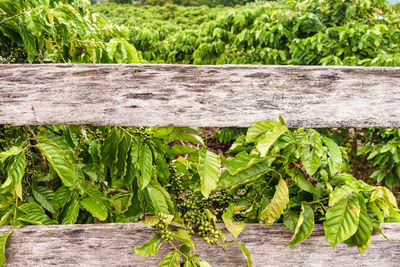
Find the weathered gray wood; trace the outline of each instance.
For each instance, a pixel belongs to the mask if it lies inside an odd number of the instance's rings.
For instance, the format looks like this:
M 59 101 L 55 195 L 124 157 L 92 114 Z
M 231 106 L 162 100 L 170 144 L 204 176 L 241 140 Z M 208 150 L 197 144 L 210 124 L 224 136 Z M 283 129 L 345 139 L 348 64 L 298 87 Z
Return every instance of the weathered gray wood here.
M 138 224 L 105 224 L 101 225 L 66 225 L 44 226 L 28 226 L 14 231 L 6 246 L 7 266 L 93 266 L 156 266 L 160 260 L 170 249 L 164 244 L 159 255 L 148 258 L 144 258 L 135 254 L 133 248 L 146 242 L 154 233 L 151 228 Z M 361 257 L 355 247 L 350 248 L 343 244 L 339 244 L 334 252 L 326 239 L 321 225 L 317 225 L 313 233 L 306 241 L 291 248 L 283 247 L 290 239 L 292 233 L 285 226 L 279 224 L 268 227 L 255 225 L 246 225 L 245 230 L 238 240 L 244 243 L 251 253 L 254 266 L 395 266 L 399 266 L 400 260 L 400 224 L 383 224 L 382 227 L 385 234 L 390 238 L 390 242 L 379 235 L 373 235 L 371 247 Z M 244 259 L 237 246 L 229 246 L 224 250 L 214 246 L 208 246 L 197 238 L 196 243 L 197 252 L 214 266 L 244 266 Z M 1 233 L 10 227 L 0 227 Z
M 276 119 L 280 113 L 291 127 L 400 127 L 400 68 L 382 68 L 302 66 L 260 66 L 252 65 L 242 66 L 234 65 L 212 66 L 172 65 L 91 65 L 51 64 L 49 65 L 0 65 L 0 124 L 22 125 L 55 124 L 81 124 L 135 126 L 200 126 L 213 127 L 236 126 L 248 126 L 256 121 L 264 119 Z

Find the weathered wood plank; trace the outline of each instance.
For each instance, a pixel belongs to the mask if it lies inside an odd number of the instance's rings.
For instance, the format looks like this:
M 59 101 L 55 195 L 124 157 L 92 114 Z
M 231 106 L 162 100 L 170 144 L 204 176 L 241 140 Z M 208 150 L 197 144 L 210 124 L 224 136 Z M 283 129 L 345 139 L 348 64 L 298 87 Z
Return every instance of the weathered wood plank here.
M 163 246 L 159 255 L 148 258 L 144 258 L 135 254 L 133 249 L 147 241 L 154 233 L 151 228 L 138 224 L 105 224 L 101 225 L 66 225 L 44 226 L 29 226 L 24 228 L 16 229 L 10 238 L 6 246 L 7 266 L 102 266 L 156 266 L 162 256 L 169 251 L 168 246 Z M 383 232 L 390 238 L 390 242 L 379 235 L 373 235 L 371 247 L 361 257 L 355 247 L 350 248 L 343 244 L 339 244 L 334 252 L 326 239 L 321 225 L 317 225 L 313 233 L 306 241 L 291 248 L 283 247 L 291 239 L 291 232 L 284 226 L 279 224 L 268 227 L 255 225 L 247 225 L 239 240 L 246 245 L 252 256 L 254 266 L 381 266 L 398 266 L 400 259 L 400 224 L 382 224 Z M 244 266 L 245 262 L 239 249 L 235 246 L 230 246 L 223 250 L 217 247 L 207 245 L 197 238 L 196 243 L 196 251 L 214 266 Z M 2 232 L 9 228 L 2 226 L 0 230 Z
M 256 121 L 264 119 L 277 119 L 279 113 L 283 115 L 290 127 L 400 127 L 400 68 L 382 68 L 302 66 L 270 66 L 250 65 L 242 66 L 234 65 L 212 66 L 174 65 L 94 65 L 50 64 L 48 65 L 0 65 L 0 124 L 22 125 L 55 124 L 81 124 L 135 126 L 199 126 L 203 127 L 248 126 Z

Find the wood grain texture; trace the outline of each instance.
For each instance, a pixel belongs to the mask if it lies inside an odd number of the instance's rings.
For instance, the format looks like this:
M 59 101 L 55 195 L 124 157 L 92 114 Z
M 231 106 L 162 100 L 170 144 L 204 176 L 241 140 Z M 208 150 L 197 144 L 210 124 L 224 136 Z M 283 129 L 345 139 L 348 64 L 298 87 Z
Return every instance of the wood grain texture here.
M 280 113 L 291 127 L 400 127 L 400 68 L 296 66 L 226 65 L 220 66 L 168 65 L 129 65 L 47 64 L 45 65 L 0 65 L 0 124 L 24 125 L 65 124 L 117 125 L 124 126 L 196 126 L 203 127 L 248 126 L 259 120 L 277 119 Z
M 16 229 L 10 237 L 6 247 L 6 266 L 105 266 L 157 266 L 162 256 L 171 251 L 167 245 L 163 245 L 158 255 L 146 258 L 134 254 L 133 248 L 139 246 L 151 238 L 154 233 L 152 228 L 139 224 L 133 224 L 73 225 L 32 226 Z M 400 260 L 400 224 L 382 224 L 383 232 L 390 238 L 390 242 L 386 240 L 380 235 L 373 235 L 371 247 L 361 257 L 355 247 L 350 248 L 343 244 L 339 244 L 334 252 L 324 236 L 322 225 L 316 225 L 314 232 L 308 239 L 292 248 L 283 247 L 290 241 L 292 233 L 283 224 L 276 224 L 270 227 L 255 225 L 246 225 L 245 229 L 239 238 L 240 242 L 244 243 L 251 253 L 254 266 L 380 266 L 399 266 Z M 223 250 L 217 247 L 206 245 L 201 239 L 196 239 L 196 251 L 206 260 L 216 267 L 229 266 L 246 266 L 240 250 L 237 246 L 230 246 Z M 0 227 L 0 232 L 6 231 L 10 227 Z

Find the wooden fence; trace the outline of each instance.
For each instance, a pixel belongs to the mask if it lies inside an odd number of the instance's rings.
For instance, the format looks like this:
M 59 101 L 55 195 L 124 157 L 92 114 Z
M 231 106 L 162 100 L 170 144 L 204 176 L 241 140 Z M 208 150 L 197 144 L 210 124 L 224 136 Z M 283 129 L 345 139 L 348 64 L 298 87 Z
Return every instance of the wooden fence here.
M 133 126 L 198 126 L 205 127 L 248 126 L 257 121 L 275 119 L 281 113 L 290 127 L 384 127 L 400 128 L 400 68 L 322 67 L 236 65 L 214 66 L 170 65 L 76 65 L 70 64 L 18 65 L 0 65 L 0 124 L 22 125 L 77 124 Z M 133 249 L 148 240 L 154 233 L 152 229 L 139 224 L 126 224 L 30 226 L 15 230 L 6 246 L 7 266 L 47 266 L 56 264 L 62 266 L 154 266 L 169 249 L 164 247 L 159 255 L 149 258 L 143 258 L 135 254 Z M 317 225 L 312 235 L 304 242 L 292 248 L 283 247 L 291 238 L 291 232 L 281 224 L 270 226 L 247 225 L 240 239 L 249 249 L 255 266 L 400 266 L 400 224 L 385 224 L 381 227 L 391 241 L 386 241 L 379 235 L 373 236 L 371 246 L 361 257 L 356 249 L 340 244 L 333 252 L 324 235 L 322 227 Z M 244 264 L 240 250 L 232 246 L 223 250 L 197 241 L 199 253 L 214 266 L 238 266 Z M 6 231 L 10 227 L 2 226 L 0 232 Z

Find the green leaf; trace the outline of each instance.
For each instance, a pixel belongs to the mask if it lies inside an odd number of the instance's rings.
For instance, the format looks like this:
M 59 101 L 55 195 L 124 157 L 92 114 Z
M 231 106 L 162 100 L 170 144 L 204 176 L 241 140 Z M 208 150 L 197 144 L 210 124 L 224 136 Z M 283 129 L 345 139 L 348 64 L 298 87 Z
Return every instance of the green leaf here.
M 303 204 L 295 230 L 291 240 L 287 246 L 291 247 L 300 242 L 304 241 L 312 232 L 314 228 L 314 213 L 312 207 L 308 205 Z
M 349 6 L 346 10 L 345 15 L 347 19 L 349 19 L 355 16 L 357 8 L 356 5 L 353 5 Z
M 303 164 L 304 168 L 311 177 L 319 168 L 321 162 L 321 158 L 320 157 L 313 148 L 312 145 L 308 144 L 303 144 L 301 147 L 300 151 L 301 157 L 301 163 Z
M 104 220 L 106 219 L 108 215 L 107 212 L 102 205 L 101 205 L 95 200 L 91 198 L 85 198 L 80 201 L 80 204 L 95 217 L 99 219 L 100 220 Z
M 220 158 L 215 153 L 208 151 L 206 147 L 202 147 L 204 148 L 200 151 L 200 155 L 198 167 L 198 172 L 200 176 L 201 186 L 201 192 L 206 198 L 210 193 L 213 190 L 217 187 L 217 185 L 220 173 L 220 169 L 221 165 Z
M 199 260 L 198 263 L 199 261 L 199 267 L 211 267 L 211 265 L 207 262 L 203 260 Z
M 29 213 L 31 214 L 27 214 L 17 217 L 17 220 L 31 224 L 38 225 L 50 225 L 57 224 L 57 222 L 53 220 L 51 220 L 48 216 L 43 213 Z
M 363 197 L 360 195 L 358 195 L 358 199 L 360 206 L 360 217 L 357 231 L 352 237 L 353 242 L 360 248 L 367 244 L 372 235 L 373 227 L 371 219 L 367 212 L 366 204 Z M 361 249 L 365 249 L 369 247 L 365 247 Z M 361 250 L 360 253 L 362 253 Z
M 178 231 L 173 231 L 171 235 L 173 238 L 184 243 L 184 244 L 190 248 L 194 248 L 194 245 L 191 239 L 191 237 L 187 231 L 183 229 L 179 229 Z
M 280 180 L 277 186 L 276 185 L 276 190 L 271 202 L 266 208 L 265 212 L 266 218 L 263 218 L 266 222 L 267 225 L 271 225 L 278 219 L 279 219 L 283 212 L 286 208 L 289 201 L 289 193 L 288 188 L 286 182 L 282 179 L 280 179 Z
M 283 215 L 283 222 L 287 227 L 293 231 L 295 231 L 296 226 L 299 219 L 299 213 L 296 211 L 292 209 L 286 209 Z
M 62 221 L 62 224 L 75 224 L 77 220 L 79 213 L 79 202 L 75 200 L 73 201 L 72 201 L 68 208 L 65 216 Z
M 250 267 L 252 266 L 252 262 L 251 255 L 247 248 L 246 248 L 244 244 L 240 243 L 237 243 L 239 246 L 242 252 L 246 259 L 246 267 Z
M 225 167 L 229 172 L 231 175 L 235 175 L 241 171 L 246 169 L 259 162 L 263 160 L 259 158 L 257 154 L 251 154 L 249 155 L 246 151 L 242 151 L 233 158 L 231 159 L 225 160 L 222 162 L 226 165 Z
M 235 204 L 231 203 L 224 214 L 222 216 L 225 226 L 230 233 L 237 239 L 237 238 L 244 228 L 245 224 L 243 221 L 238 222 L 233 218 L 234 214 L 234 205 Z
M 132 141 L 132 139 L 128 134 L 124 133 L 118 145 L 118 153 L 115 172 L 118 176 L 123 177 L 125 174 L 127 170 L 127 160 Z
M 41 133 L 43 134 L 36 136 L 36 140 L 37 138 L 39 142 L 47 143 L 55 146 L 59 148 L 63 155 L 70 164 L 74 164 L 75 162 L 75 154 L 73 148 L 67 141 L 64 136 L 61 136 L 48 132 L 45 133 Z M 63 131 L 65 131 L 65 129 L 69 129 L 66 126 Z
M 375 190 L 373 191 L 371 195 L 370 200 L 372 202 L 378 199 L 383 198 L 385 199 L 388 204 L 396 208 L 398 207 L 396 199 L 393 194 L 388 188 L 380 186 L 377 186 Z
M 118 149 L 118 145 L 121 139 L 119 132 L 117 127 L 113 127 L 112 129 L 105 139 L 103 144 L 101 147 L 101 159 L 103 164 L 113 170 L 116 162 L 117 161 Z
M 134 249 L 135 253 L 141 256 L 146 257 L 154 255 L 157 253 L 162 244 L 162 240 L 160 234 L 157 234 L 147 242 L 146 243 L 139 247 Z
M 169 141 L 176 140 L 188 141 L 189 142 L 196 143 L 202 145 L 204 145 L 204 143 L 203 139 L 199 136 L 195 134 L 191 134 L 184 131 L 187 128 L 174 128 L 173 134 L 172 132 L 169 137 Z
M 64 206 L 70 199 L 72 195 L 72 193 L 69 188 L 65 186 L 60 186 L 62 187 L 58 188 L 53 197 L 51 201 L 51 204 L 54 209 L 57 210 Z
M 172 149 L 175 154 L 189 154 L 198 153 L 199 151 L 198 149 L 185 145 L 175 145 L 171 147 L 173 148 Z
M 274 120 L 268 121 L 262 120 L 251 125 L 248 130 L 246 136 L 246 142 L 248 143 L 256 141 L 262 134 L 274 128 L 275 127 L 279 128 L 285 126 Z
M 51 203 L 52 197 L 53 199 L 54 194 L 52 191 L 45 187 L 41 186 L 37 186 L 33 188 L 32 187 L 32 192 L 35 199 L 39 204 L 47 210 L 52 213 L 55 213 L 55 211 Z
M 353 193 L 358 193 L 361 189 L 358 181 L 353 181 L 355 182 L 349 182 L 339 187 L 336 187 L 332 192 L 329 197 L 329 206 L 333 206 L 338 202 L 343 199 L 348 197 L 349 196 Z
M 18 205 L 18 209 L 27 214 L 30 213 L 45 213 L 44 209 L 39 205 L 35 203 L 26 203 L 19 206 Z
M 264 134 L 262 136 L 258 141 L 256 148 L 260 153 L 260 156 L 263 157 L 267 154 L 270 148 L 277 139 L 288 130 L 284 125 L 279 124 L 278 126 L 274 127 L 272 131 L 267 132 Z
M 358 246 L 358 249 L 361 255 L 363 255 L 364 251 L 368 249 L 371 243 L 371 241 L 372 237 L 370 237 L 367 242 L 363 245 L 362 246 Z
M 323 142 L 326 146 L 328 150 L 328 154 L 329 158 L 328 159 L 328 163 L 331 175 L 333 175 L 340 171 L 341 168 L 343 163 L 342 155 L 338 145 L 331 139 L 330 138 L 322 137 Z
M 138 165 L 141 172 L 141 174 L 139 178 L 140 186 L 141 190 L 143 190 L 150 182 L 152 175 L 152 168 L 153 158 L 151 149 L 148 144 L 143 144 L 140 149 L 139 156 L 139 160 Z
M 158 266 L 161 267 L 178 267 L 180 266 L 179 261 L 180 261 L 180 257 L 178 252 L 174 251 L 175 252 L 168 253 L 162 260 L 159 264 Z
M 328 208 L 326 215 L 326 220 L 323 225 L 324 225 L 325 234 L 329 242 L 333 248 L 340 242 L 344 241 L 348 239 L 355 234 L 358 228 L 359 221 L 360 207 L 359 203 L 357 198 L 352 195 L 347 198 L 343 199 L 336 203 L 336 205 Z
M 5 253 L 5 248 L 8 237 L 12 234 L 13 230 L 11 230 L 6 232 L 5 232 L 1 234 L 0 239 L 0 266 L 2 266 L 4 265 L 6 260 Z
M 50 144 L 44 143 L 40 143 L 35 145 L 44 155 L 62 181 L 65 186 L 70 187 L 74 187 L 76 183 L 77 177 L 74 171 L 68 163 L 66 159 L 60 149 L 60 148 Z
M 172 211 L 174 210 L 174 206 L 169 194 L 161 185 L 155 182 L 151 182 L 147 187 L 148 193 L 151 200 L 151 202 L 156 212 L 167 214 L 169 214 L 170 209 Z
M 249 180 L 253 180 L 270 171 L 271 171 L 271 169 L 265 162 L 261 162 L 255 164 L 248 168 L 234 175 L 229 174 L 229 172 L 223 172 L 218 182 L 218 188 L 225 188 L 229 186 L 233 185 Z
M 300 169 L 296 168 L 292 168 L 294 169 L 288 169 L 287 173 L 291 176 L 291 178 L 297 185 L 298 186 L 305 191 L 315 194 L 316 192 L 316 188 L 310 181 L 306 179 Z
M 10 190 L 10 189 L 19 185 L 20 184 L 25 173 L 26 161 L 24 153 L 20 153 L 12 158 L 10 162 L 7 164 L 5 172 L 6 172 L 7 178 L 5 182 L 2 185 L 0 189 L 0 193 L 6 192 Z M 18 190 L 18 194 L 17 194 L 22 200 L 22 190 Z
M 0 153 L 0 162 L 3 163 L 4 163 L 5 160 L 10 157 L 18 154 L 24 150 L 20 147 L 18 147 L 14 146 L 9 149 Z
M 94 187 L 94 185 L 89 182 L 87 182 L 83 190 L 84 190 L 85 194 L 86 194 L 91 198 L 95 200 L 105 208 L 108 209 L 111 207 L 110 198 L 108 197 L 103 193 Z M 79 181 L 82 183 L 83 183 L 83 181 Z

